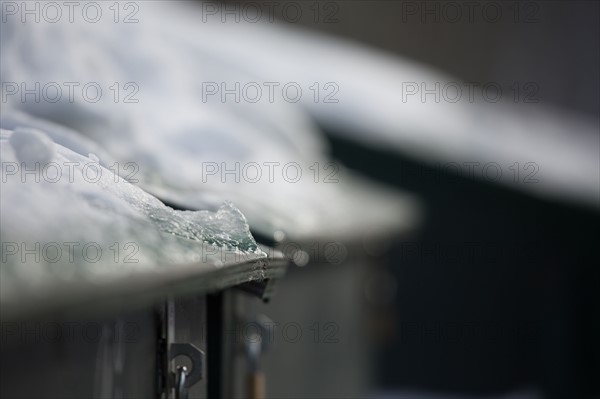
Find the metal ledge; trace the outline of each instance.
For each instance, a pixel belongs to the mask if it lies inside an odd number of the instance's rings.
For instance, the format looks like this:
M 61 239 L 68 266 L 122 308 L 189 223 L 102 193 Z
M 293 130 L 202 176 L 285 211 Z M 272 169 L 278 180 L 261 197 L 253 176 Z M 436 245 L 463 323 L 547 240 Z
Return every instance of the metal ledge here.
M 248 255 L 243 262 L 226 262 L 221 265 L 205 262 L 201 262 L 185 265 L 166 265 L 162 268 L 145 271 L 136 271 L 110 279 L 104 279 L 98 282 L 87 280 L 65 281 L 54 281 L 39 291 L 27 290 L 17 290 L 13 296 L 4 297 L 0 305 L 0 317 L 1 321 L 52 317 L 59 315 L 89 315 L 93 313 L 108 313 L 118 309 L 123 310 L 140 307 L 159 302 L 169 296 L 201 295 L 219 291 L 250 282 L 259 282 L 281 278 L 285 273 L 288 262 L 280 252 L 269 250 L 266 259 Z M 267 290 L 263 294 L 265 300 L 271 291 Z M 4 280 L 3 284 L 10 283 Z

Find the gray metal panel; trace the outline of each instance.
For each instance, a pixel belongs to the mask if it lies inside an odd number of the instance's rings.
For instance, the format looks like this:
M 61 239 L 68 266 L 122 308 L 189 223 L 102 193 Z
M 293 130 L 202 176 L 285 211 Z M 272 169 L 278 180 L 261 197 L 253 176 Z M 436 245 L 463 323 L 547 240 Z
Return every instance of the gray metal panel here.
M 155 308 L 147 308 L 139 311 L 126 313 L 116 317 L 97 319 L 88 318 L 19 322 L 2 322 L 2 342 L 0 346 L 0 393 L 3 398 L 74 398 L 155 398 L 156 379 L 157 321 Z

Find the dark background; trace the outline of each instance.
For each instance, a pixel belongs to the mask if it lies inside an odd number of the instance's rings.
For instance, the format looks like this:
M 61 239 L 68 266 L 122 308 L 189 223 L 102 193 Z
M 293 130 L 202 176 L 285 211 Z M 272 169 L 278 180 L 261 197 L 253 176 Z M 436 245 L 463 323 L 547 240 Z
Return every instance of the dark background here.
M 299 24 L 384 49 L 438 68 L 466 81 L 481 82 L 496 82 L 508 87 L 515 82 L 536 82 L 540 90 L 536 95 L 543 103 L 559 105 L 571 110 L 597 117 L 599 108 L 600 61 L 599 30 L 600 7 L 597 1 L 458 1 L 353 0 L 332 2 L 320 1 L 320 13 L 316 23 L 310 1 L 294 1 L 304 4 Z M 461 18 L 454 17 L 453 4 L 458 4 Z M 290 8 L 288 22 L 295 18 Z M 279 1 L 282 10 L 284 5 L 293 1 Z M 498 18 L 493 14 L 497 8 L 501 10 Z M 470 18 L 468 9 L 473 10 Z
M 396 242 L 386 263 L 399 286 L 393 306 L 393 338 L 381 347 L 378 365 L 378 381 L 385 390 L 419 389 L 449 393 L 503 393 L 515 390 L 535 390 L 550 398 L 599 397 L 600 355 L 600 320 L 598 257 L 599 218 L 596 210 L 528 196 L 512 189 L 439 172 L 422 163 L 391 152 L 370 149 L 328 133 L 334 157 L 372 177 L 419 195 L 425 204 L 426 223 L 412 239 Z M 303 25 L 378 47 L 434 66 L 465 81 L 494 82 L 508 88 L 515 83 L 535 82 L 540 90 L 535 94 L 542 104 L 554 105 L 589 117 L 598 118 L 599 100 L 599 4 L 595 1 L 479 2 L 479 11 L 488 3 L 500 4 L 504 15 L 497 24 L 484 19 L 476 10 L 472 22 L 465 16 L 458 23 L 445 20 L 441 9 L 445 2 L 345 1 L 326 8 L 335 21 L 314 23 L 308 15 L 301 19 Z M 408 3 L 437 10 L 439 22 L 434 15 L 403 15 Z M 518 23 L 513 13 L 516 6 L 519 10 Z

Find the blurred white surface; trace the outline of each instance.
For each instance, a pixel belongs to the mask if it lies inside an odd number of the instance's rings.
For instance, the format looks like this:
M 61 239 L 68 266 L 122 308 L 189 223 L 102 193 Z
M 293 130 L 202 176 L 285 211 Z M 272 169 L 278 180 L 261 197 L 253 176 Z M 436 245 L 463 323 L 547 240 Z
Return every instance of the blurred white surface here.
M 214 40 L 221 34 L 210 26 L 196 23 L 197 9 L 188 9 L 190 4 L 143 2 L 141 6 L 139 23 L 115 25 L 109 18 L 94 24 L 84 22 L 49 24 L 24 24 L 10 17 L 3 25 L 2 52 L 2 87 L 17 82 L 31 88 L 40 82 L 76 82 L 82 85 L 91 82 L 104 90 L 104 95 L 97 101 L 69 100 L 65 94 L 57 102 L 37 101 L 31 96 L 8 95 L 6 107 L 10 127 L 15 127 L 13 109 L 66 126 L 85 135 L 113 158 L 122 163 L 132 162 L 139 166 L 137 178 L 141 187 L 168 202 L 187 209 L 214 209 L 225 200 L 232 200 L 249 219 L 251 226 L 267 236 L 283 231 L 291 240 L 335 236 L 358 236 L 361 227 L 370 226 L 385 231 L 414 227 L 418 217 L 414 200 L 354 176 L 327 157 L 327 147 L 319 132 L 301 106 L 281 101 L 269 102 L 266 97 L 255 103 L 204 99 L 203 92 L 205 82 L 248 81 L 269 81 L 269 75 L 255 73 L 247 64 L 254 62 L 256 57 L 244 59 L 244 54 L 228 53 L 224 58 L 220 53 L 226 46 Z M 133 83 L 136 103 L 115 102 L 110 89 L 116 82 Z

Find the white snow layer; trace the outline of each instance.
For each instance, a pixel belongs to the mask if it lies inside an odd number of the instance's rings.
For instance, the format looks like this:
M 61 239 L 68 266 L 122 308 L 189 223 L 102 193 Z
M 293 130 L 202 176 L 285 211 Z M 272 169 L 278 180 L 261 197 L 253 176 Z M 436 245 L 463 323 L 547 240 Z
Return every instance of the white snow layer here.
M 135 178 L 140 187 L 165 201 L 187 209 L 215 209 L 225 200 L 232 200 L 247 217 L 252 227 L 269 237 L 281 230 L 293 238 L 361 236 L 363 229 L 386 231 L 412 226 L 417 218 L 413 201 L 399 197 L 397 193 L 355 177 L 338 164 L 329 164 L 325 142 L 309 116 L 299 104 L 291 104 L 279 99 L 271 103 L 266 93 L 255 103 L 234 101 L 231 95 L 224 103 L 218 95 L 203 100 L 203 82 L 225 83 L 230 89 L 237 82 L 269 82 L 275 76 L 248 66 L 266 55 L 257 53 L 247 58 L 216 52 L 214 48 L 226 44 L 206 26 L 170 13 L 177 6 L 158 2 L 141 2 L 138 24 L 115 24 L 110 17 L 93 24 L 88 22 L 23 24 L 18 19 L 10 18 L 3 24 L 2 51 L 2 82 L 18 82 L 28 88 L 49 82 L 76 82 L 75 99 L 70 99 L 64 84 L 62 97 L 56 101 L 35 101 L 34 96 L 8 95 L 1 126 L 37 126 L 48 123 L 27 114 L 67 127 L 84 135 L 122 165 L 133 163 L 136 168 Z M 103 93 L 98 101 L 85 101 L 80 90 L 89 82 L 99 85 Z M 55 140 L 76 151 L 89 147 L 89 142 L 74 149 L 58 132 Z M 304 83 L 303 98 L 313 97 Z M 125 96 L 133 93 L 133 102 L 124 102 Z M 118 169 L 118 173 L 129 180 L 128 172 Z M 184 10 L 190 5 L 177 3 Z M 115 90 L 121 95 L 116 102 Z
M 141 270 L 149 273 L 154 268 L 203 262 L 217 267 L 231 261 L 242 261 L 266 256 L 256 245 L 244 216 L 230 203 L 223 204 L 217 212 L 201 211 L 176 211 L 163 205 L 160 201 L 101 166 L 93 153 L 86 157 L 51 141 L 42 131 L 30 128 L 18 128 L 13 132 L 1 129 L 0 142 L 0 161 L 2 165 L 2 183 L 0 207 L 0 233 L 2 237 L 2 266 L 0 276 L 2 298 L 9 298 L 17 288 L 16 282 L 33 286 L 37 285 L 52 286 L 52 279 L 65 280 L 76 278 L 101 282 L 103 278 L 111 279 Z

